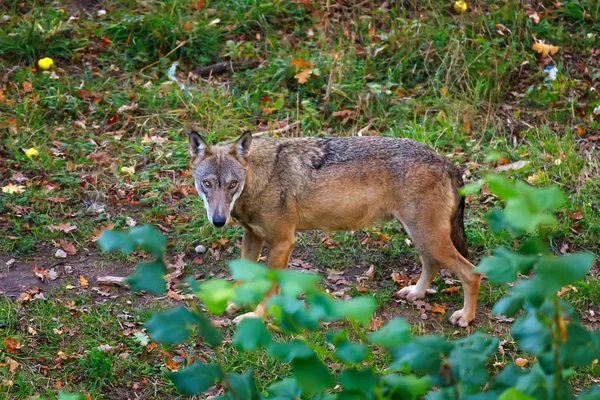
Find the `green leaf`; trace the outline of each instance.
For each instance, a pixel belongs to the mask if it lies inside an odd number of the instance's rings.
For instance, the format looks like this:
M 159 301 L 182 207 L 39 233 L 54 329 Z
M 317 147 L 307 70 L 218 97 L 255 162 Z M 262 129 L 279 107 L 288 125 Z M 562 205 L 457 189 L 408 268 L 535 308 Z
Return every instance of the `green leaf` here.
M 205 364 L 198 362 L 196 362 L 188 367 L 184 368 L 178 372 L 170 373 L 169 377 L 172 381 L 179 392 L 185 395 L 199 395 L 220 381 L 222 377 L 222 373 L 217 364 Z
M 311 313 L 306 308 L 304 302 L 294 298 L 275 295 L 270 298 L 267 304 L 267 308 L 268 314 L 272 316 L 283 331 L 291 333 L 299 333 L 304 329 L 313 330 L 319 328 L 319 321 L 313 317 Z
M 522 308 L 524 303 L 522 298 L 509 295 L 496 302 L 492 311 L 492 315 L 498 316 L 502 315 L 510 318 L 515 316 Z
M 166 250 L 166 238 L 156 230 L 150 224 L 144 224 L 144 225 L 132 228 L 129 233 L 129 237 L 138 245 L 139 245 L 148 253 L 153 255 L 158 258 L 162 257 Z
M 549 295 L 553 295 L 564 286 L 575 283 L 583 279 L 588 273 L 594 262 L 594 255 L 591 253 L 580 253 L 570 254 L 560 257 L 544 257 L 541 262 L 537 264 L 535 271 L 536 275 L 542 280 L 545 293 Z
M 366 358 L 368 350 L 367 347 L 362 344 L 346 340 L 340 344 L 336 346 L 336 350 L 335 353 L 337 357 L 344 362 L 350 364 L 362 362 Z
M 511 251 L 503 247 L 492 250 L 493 255 L 489 257 L 485 257 L 475 269 L 474 272 L 480 273 L 486 275 L 489 281 L 495 284 L 502 284 L 515 281 L 517 278 L 517 273 L 520 272 L 524 274 L 528 273 L 539 257 L 524 255 Z
M 535 307 L 540 306 L 543 302 L 545 298 L 543 283 L 540 277 L 535 274 L 532 278 L 519 280 L 514 287 L 509 290 L 509 293 L 516 297 L 522 298 Z
M 259 400 L 260 398 L 253 375 L 252 371 L 251 369 L 242 374 L 232 373 L 227 373 L 228 381 L 232 388 L 235 393 L 235 396 L 231 396 L 231 393 L 228 397 L 232 399 Z
M 488 187 L 490 191 L 500 198 L 504 200 L 509 200 L 507 199 L 518 197 L 519 193 L 515 186 L 515 182 L 509 179 L 499 175 L 490 175 L 485 178 L 488 183 Z
M 375 310 L 376 310 L 377 306 L 375 299 L 370 296 L 364 296 L 351 299 L 347 301 L 337 302 L 335 304 L 336 311 L 343 316 L 351 320 L 364 325 L 368 325 Z
M 321 392 L 335 385 L 335 379 L 326 366 L 314 355 L 312 357 L 306 358 L 294 358 L 291 363 L 294 377 L 301 388 L 303 393 L 309 395 Z
M 198 298 L 202 300 L 207 309 L 212 313 L 218 315 L 222 315 L 225 311 L 229 302 L 235 295 L 234 287 L 232 283 L 221 279 L 213 279 L 199 284 L 199 292 L 195 293 Z
M 241 285 L 234 288 L 235 295 L 232 301 L 238 305 L 244 305 L 257 304 L 264 298 L 266 294 L 272 286 L 272 282 L 268 280 L 259 280 L 251 282 L 246 282 Z
M 304 343 L 297 340 L 293 340 L 285 343 L 271 343 L 268 347 L 268 351 L 270 355 L 281 360 L 282 361 L 288 363 L 295 359 L 304 359 L 313 357 L 315 354 L 313 350 Z
M 147 321 L 146 328 L 152 339 L 157 342 L 168 344 L 183 343 L 189 337 L 189 328 L 194 322 L 194 315 L 183 306 L 179 306 L 170 310 L 156 313 Z
M 449 352 L 448 361 L 452 370 L 452 376 L 458 381 L 465 385 L 481 386 L 489 380 L 489 376 L 486 369 L 486 365 L 488 358 L 498 347 L 498 339 L 488 337 L 480 332 L 477 332 L 472 335 L 454 342 L 454 348 Z
M 199 328 L 199 333 L 201 337 L 205 340 L 208 345 L 214 348 L 221 346 L 223 339 L 223 337 L 220 331 L 212 325 L 210 321 L 204 314 L 198 310 L 193 314 L 194 321 Z
M 285 378 L 280 381 L 278 381 L 268 387 L 267 391 L 269 395 L 268 400 L 287 400 L 301 398 L 302 392 L 295 379 L 293 378 Z
M 229 262 L 229 266 L 231 271 L 232 278 L 237 281 L 246 282 L 251 282 L 255 280 L 263 279 L 269 279 L 269 276 L 267 268 L 257 263 L 246 260 L 234 260 Z
M 485 184 L 485 180 L 478 180 L 480 181 L 473 182 L 468 184 L 459 189 L 461 195 L 465 196 L 470 194 L 477 193 L 481 190 L 482 186 Z
M 369 367 L 364 369 L 351 369 L 343 370 L 339 375 L 340 382 L 345 390 L 352 391 L 356 391 L 367 394 L 371 394 L 377 383 L 377 378 Z
M 144 290 L 156 294 L 161 294 L 165 292 L 167 288 L 165 279 L 163 278 L 166 271 L 166 267 L 161 259 L 157 259 L 147 263 L 138 263 L 134 271 L 126 280 L 134 292 L 139 292 Z
M 58 400 L 86 400 L 86 399 L 83 395 L 79 394 L 68 394 L 63 392 L 59 392 Z
M 424 378 L 420 378 L 413 375 L 407 375 L 389 374 L 382 377 L 382 381 L 385 386 L 389 388 L 389 393 L 395 396 L 389 398 L 398 399 L 404 399 L 409 400 L 416 399 L 426 393 L 432 385 L 430 379 L 426 377 Z
M 562 362 L 564 366 L 583 367 L 591 366 L 594 360 L 600 358 L 600 332 L 596 331 L 589 331 L 577 322 L 572 322 L 567 325 L 567 341 L 559 349 Z
M 233 341 L 235 346 L 245 351 L 254 350 L 262 346 L 266 346 L 271 343 L 271 335 L 266 328 L 264 324 L 260 319 L 252 318 L 248 318 L 242 320 L 236 330 Z
M 536 313 L 532 313 L 520 318 L 514 323 L 511 332 L 512 335 L 519 344 L 520 349 L 534 354 L 539 355 L 547 351 L 551 348 L 552 336 L 549 322 L 542 322 Z
M 403 318 L 394 318 L 383 327 L 368 336 L 369 340 L 373 343 L 383 347 L 394 347 L 402 345 L 411 340 L 410 326 Z
M 441 367 L 441 363 L 444 356 L 451 348 L 451 344 L 447 343 L 443 337 L 439 336 L 418 336 L 408 343 L 397 348 L 391 349 L 391 353 L 396 361 L 390 366 L 390 369 L 397 369 L 403 365 L 407 365 L 415 372 L 419 374 L 428 374 L 433 375 L 438 373 Z
M 316 288 L 316 283 L 320 281 L 321 277 L 316 274 L 290 270 L 277 270 L 276 275 L 280 285 L 281 293 L 285 296 L 294 297 L 294 298 L 301 294 L 310 290 Z
M 126 254 L 130 254 L 135 248 L 135 242 L 130 238 L 128 234 L 111 230 L 104 230 L 101 235 L 97 242 L 97 243 L 101 249 L 108 252 L 113 251 L 119 250 Z

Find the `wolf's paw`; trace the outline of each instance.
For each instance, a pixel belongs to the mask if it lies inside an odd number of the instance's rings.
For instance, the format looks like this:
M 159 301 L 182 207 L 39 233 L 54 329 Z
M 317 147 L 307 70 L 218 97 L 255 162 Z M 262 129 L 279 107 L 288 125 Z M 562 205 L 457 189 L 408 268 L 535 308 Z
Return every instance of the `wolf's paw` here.
M 261 314 L 254 311 L 253 312 L 249 312 L 238 316 L 239 317 L 234 318 L 232 322 L 234 324 L 239 324 L 242 320 L 250 318 L 263 319 L 264 319 L 262 315 Z
M 230 303 L 227 307 L 225 311 L 226 314 L 229 315 L 233 314 L 234 313 L 239 310 L 239 308 L 236 304 L 232 303 Z
M 425 297 L 425 291 L 421 291 L 417 290 L 416 284 L 402 288 L 398 293 L 399 297 L 405 299 L 410 302 L 413 302 L 417 300 Z
M 474 315 L 468 315 L 466 311 L 463 309 L 454 312 L 450 318 L 450 322 L 454 325 L 457 325 L 461 327 L 467 327 L 471 322 L 474 318 Z

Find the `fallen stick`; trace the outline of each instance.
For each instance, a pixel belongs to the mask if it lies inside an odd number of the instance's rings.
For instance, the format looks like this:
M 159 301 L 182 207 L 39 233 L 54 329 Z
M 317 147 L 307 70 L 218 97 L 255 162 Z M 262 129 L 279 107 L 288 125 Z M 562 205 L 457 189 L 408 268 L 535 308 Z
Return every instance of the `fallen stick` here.
M 267 130 L 259 132 L 252 134 L 253 137 L 259 137 L 269 133 L 273 134 L 277 134 L 285 132 L 293 128 L 299 124 L 299 121 L 294 122 L 294 123 L 286 125 L 285 127 L 274 130 Z
M 195 70 L 195 74 L 203 77 L 217 74 L 222 73 L 228 71 L 235 72 L 235 70 L 252 69 L 257 68 L 261 63 L 257 61 L 246 61 L 244 62 L 224 62 L 204 67 L 200 67 Z
M 127 287 L 128 285 L 126 282 L 126 277 L 107 276 L 97 277 L 97 283 L 100 285 L 112 285 L 124 287 Z

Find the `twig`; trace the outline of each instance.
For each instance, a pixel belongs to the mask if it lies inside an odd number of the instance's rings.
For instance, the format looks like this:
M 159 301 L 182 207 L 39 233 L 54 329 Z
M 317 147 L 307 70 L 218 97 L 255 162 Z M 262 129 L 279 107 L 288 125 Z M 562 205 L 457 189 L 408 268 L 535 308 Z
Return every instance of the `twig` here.
M 204 67 L 197 68 L 194 72 L 197 75 L 205 77 L 229 71 L 235 72 L 235 70 L 252 69 L 256 68 L 261 64 L 257 61 L 246 61 L 244 62 L 224 62 Z
M 187 40 L 182 42 L 173 49 L 170 52 L 160 58 L 165 58 L 167 57 L 177 50 L 189 42 Z M 141 69 L 140 69 L 139 73 L 159 63 L 161 61 L 159 60 L 155 62 Z
M 372 126 L 372 122 L 369 122 L 368 124 L 357 132 L 357 136 L 362 136 L 364 132 L 368 131 Z
M 332 64 L 328 82 L 328 84 L 325 95 L 323 101 L 328 104 L 330 97 L 331 90 L 333 83 L 333 79 L 335 71 L 336 66 L 339 59 L 340 55 L 338 52 L 334 57 Z
M 126 279 L 125 277 L 107 276 L 97 277 L 97 283 L 100 285 L 112 285 L 124 287 L 127 287 Z
M 251 136 L 255 137 L 259 137 L 269 133 L 273 134 L 277 134 L 285 132 L 291 129 L 292 129 L 299 124 L 299 121 L 294 122 L 294 123 L 286 125 L 285 127 L 274 130 L 267 130 L 260 132 L 255 133 Z

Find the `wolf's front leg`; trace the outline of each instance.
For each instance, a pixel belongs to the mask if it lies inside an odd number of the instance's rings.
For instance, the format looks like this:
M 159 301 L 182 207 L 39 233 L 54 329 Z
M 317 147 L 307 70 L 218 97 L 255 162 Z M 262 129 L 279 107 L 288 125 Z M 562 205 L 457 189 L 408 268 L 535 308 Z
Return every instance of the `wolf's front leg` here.
M 259 260 L 260 256 L 263 246 L 264 242 L 262 238 L 257 235 L 252 231 L 250 229 L 244 228 L 244 234 L 242 240 L 241 259 L 256 262 Z M 234 303 L 230 303 L 227 307 L 226 312 L 229 315 L 235 312 L 239 309 Z
M 289 258 L 294 247 L 295 241 L 294 236 L 292 232 L 291 237 L 287 237 L 281 241 L 281 239 L 272 245 L 267 256 L 267 267 L 274 269 L 283 269 L 287 268 Z M 266 304 L 272 295 L 278 293 L 278 287 L 276 283 L 274 283 L 270 290 L 266 294 L 255 310 L 255 311 L 240 315 L 233 320 L 234 325 L 235 324 L 246 318 L 257 318 L 266 319 Z

